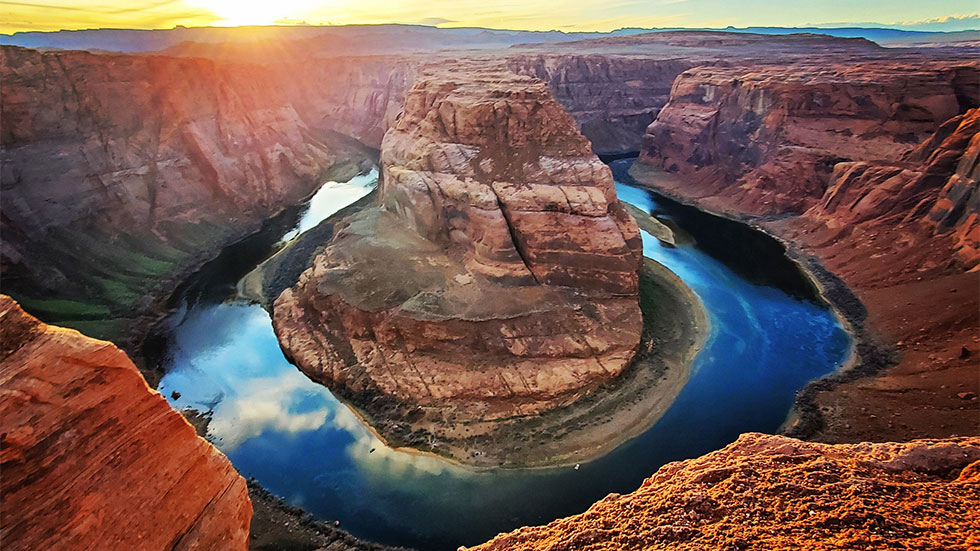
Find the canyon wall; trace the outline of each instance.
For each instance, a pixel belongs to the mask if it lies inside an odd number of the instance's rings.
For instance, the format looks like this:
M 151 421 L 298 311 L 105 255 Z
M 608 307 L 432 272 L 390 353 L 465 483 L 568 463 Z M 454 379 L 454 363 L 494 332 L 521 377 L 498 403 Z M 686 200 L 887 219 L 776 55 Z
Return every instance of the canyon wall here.
M 337 223 L 332 240 L 294 288 L 285 290 L 274 305 L 274 323 L 283 348 L 308 376 L 325 384 L 363 409 L 382 434 L 398 443 L 419 441 L 434 433 L 443 440 L 463 439 L 461 423 L 468 423 L 469 436 L 494 429 L 494 421 L 529 416 L 573 402 L 584 393 L 619 374 L 629 365 L 639 342 L 642 319 L 637 301 L 641 246 L 637 225 L 617 200 L 610 170 L 591 153 L 590 145 L 541 81 L 478 68 L 422 77 L 409 92 L 402 115 L 385 136 L 382 148 L 383 182 L 379 204 Z M 439 450 L 463 461 L 471 460 L 463 450 Z M 385 408 L 406 409 L 397 415 Z M 415 435 L 403 433 L 408 423 Z
M 469 52 L 474 64 L 488 68 L 500 68 L 547 82 L 554 96 L 574 118 L 596 152 L 634 151 L 639 149 L 643 132 L 666 102 L 674 78 L 695 63 L 691 60 L 599 55 L 550 54 L 522 53 L 495 55 L 479 55 Z M 277 81 L 289 90 L 297 109 L 311 126 L 328 128 L 356 138 L 370 147 L 379 148 L 382 137 L 401 111 L 405 96 L 418 75 L 428 69 L 455 62 L 458 56 L 435 52 L 431 56 L 412 55 L 311 58 L 300 65 L 290 58 L 264 64 L 268 69 L 277 73 Z
M 256 229 L 262 220 L 305 197 L 326 176 L 351 174 L 350 160 L 364 159 L 365 153 L 335 133 L 351 136 L 376 149 L 398 115 L 409 87 L 419 73 L 466 56 L 475 65 L 506 69 L 545 80 L 599 152 L 636 149 L 641 130 L 663 107 L 675 75 L 696 64 L 710 65 L 771 50 L 797 59 L 818 45 L 826 51 L 849 56 L 875 53 L 867 41 L 749 35 L 713 37 L 706 33 L 657 33 L 650 35 L 496 51 L 337 56 L 328 49 L 304 56 L 304 39 L 281 41 L 283 47 L 238 50 L 225 44 L 199 45 L 198 57 L 40 52 L 9 46 L 0 50 L 2 138 L 0 182 L 5 198 L 2 208 L 2 258 L 6 289 L 39 317 L 132 347 L 139 339 L 154 309 L 178 281 L 223 246 Z
M 976 63 L 940 63 L 854 62 L 842 63 L 700 67 L 684 72 L 673 84 L 670 101 L 646 132 L 640 163 L 685 176 L 693 193 L 700 197 L 731 196 L 731 200 L 720 200 L 716 203 L 730 203 L 741 212 L 760 214 L 798 214 L 819 201 L 827 187 L 835 164 L 845 161 L 897 161 L 936 130 L 943 122 L 977 104 L 976 87 L 978 68 Z
M 59 52 L 44 53 L 13 47 L 0 49 L 2 138 L 3 239 L 2 250 L 5 289 L 41 318 L 130 346 L 140 338 L 145 314 L 186 274 L 224 245 L 256 229 L 263 220 L 304 198 L 327 176 L 350 172 L 351 164 L 366 154 L 334 133 L 349 135 L 372 147 L 379 147 L 383 133 L 396 119 L 410 85 L 427 63 L 440 63 L 420 56 L 321 58 L 298 64 L 293 58 L 263 65 L 203 59 Z M 527 71 L 550 77 L 588 130 L 622 139 L 621 121 L 646 121 L 662 101 L 666 79 L 679 67 L 649 68 L 631 80 L 629 62 L 606 63 L 598 58 L 551 65 L 521 62 Z M 608 111 L 587 96 L 600 91 L 614 109 Z M 479 63 L 495 67 L 504 62 L 493 56 Z M 644 93 L 629 98 L 624 92 L 632 87 Z
M 849 549 L 933 549 L 968 550 L 980 545 L 976 529 L 980 515 L 972 505 L 980 501 L 980 437 L 878 444 L 830 445 L 805 442 L 785 437 L 748 433 L 723 449 L 698 458 L 667 464 L 630 495 L 611 494 L 582 514 L 558 520 L 544 526 L 522 528 L 470 549 L 477 551 L 541 551 L 559 549 L 598 551 L 737 549 L 791 549 L 826 550 Z
M 803 214 L 816 227 L 822 225 L 835 230 L 872 225 L 882 229 L 887 226 L 909 227 L 909 238 L 916 241 L 933 236 L 949 236 L 955 255 L 949 260 L 957 260 L 967 270 L 975 268 L 980 262 L 980 228 L 978 224 L 980 165 L 980 109 L 971 109 L 965 113 L 950 118 L 929 138 L 894 162 L 851 161 L 835 164 L 830 180 L 830 185 L 819 203 Z M 892 279 L 904 270 L 898 269 L 888 270 Z M 915 273 L 920 275 L 922 266 L 918 265 Z
M 58 321 L 97 336 L 124 339 L 139 312 L 146 309 L 155 297 L 153 291 L 185 269 L 286 206 L 300 202 L 331 169 L 350 156 L 329 143 L 330 136 L 313 133 L 261 67 L 217 64 L 208 60 L 63 52 L 45 53 L 5 46 L 0 53 L 4 84 L 0 97 L 2 119 L 3 261 L 5 290 L 23 301 L 24 306 L 49 321 Z
M 278 73 L 277 82 L 287 89 L 297 109 L 313 128 L 332 130 L 354 138 L 371 148 L 379 149 L 385 132 L 393 123 L 401 111 L 405 96 L 418 74 L 427 64 L 427 59 L 420 56 L 364 56 L 360 57 L 335 57 L 304 61 L 297 65 L 295 60 L 268 67 Z
M 801 395 L 796 422 L 786 428 L 792 434 L 833 442 L 934 437 L 977 433 L 978 402 L 975 391 L 980 315 L 980 292 L 977 273 L 980 232 L 977 222 L 979 65 L 974 61 L 919 62 L 724 67 L 701 67 L 683 73 L 674 84 L 670 100 L 646 133 L 642 155 L 632 171 L 636 178 L 670 195 L 736 217 L 747 218 L 790 243 L 803 262 L 813 264 L 824 285 L 858 335 L 858 359 L 850 369 L 810 385 Z M 855 292 L 841 291 L 840 279 Z
M 689 59 L 661 59 L 638 57 L 591 55 L 528 54 L 511 56 L 505 66 L 515 73 L 540 79 L 548 83 L 555 97 L 577 121 L 581 131 L 589 140 L 597 153 L 603 153 L 639 150 L 644 131 L 667 102 L 672 84 L 677 75 L 693 66 L 695 62 Z
M 149 388 L 131 361 L 111 343 L 88 338 L 73 330 L 49 326 L 24 313 L 12 299 L 0 294 L 0 360 L 2 440 L 0 491 L 2 495 L 0 537 L 8 551 L 130 549 L 169 551 L 203 549 L 244 551 L 247 547 L 252 510 L 245 483 L 225 456 L 196 434 L 195 429 L 158 394 Z

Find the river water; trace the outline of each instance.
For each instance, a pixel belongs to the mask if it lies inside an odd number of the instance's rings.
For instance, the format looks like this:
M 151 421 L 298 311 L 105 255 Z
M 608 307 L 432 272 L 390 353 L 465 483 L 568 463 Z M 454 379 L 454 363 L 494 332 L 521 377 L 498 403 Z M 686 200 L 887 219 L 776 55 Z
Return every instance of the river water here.
M 631 160 L 612 162 L 620 198 L 660 217 L 686 238 L 671 249 L 644 232 L 644 253 L 679 275 L 700 297 L 710 317 L 712 332 L 694 363 L 690 380 L 662 418 L 644 433 L 597 460 L 573 468 L 476 472 L 433 458 L 389 450 L 325 388 L 310 381 L 283 357 L 265 309 L 234 297 L 235 281 L 259 261 L 253 250 L 249 267 L 204 269 L 154 336 L 166 374 L 158 387 L 175 407 L 210 411 L 209 437 L 247 478 L 253 476 L 267 489 L 322 519 L 335 521 L 356 536 L 377 542 L 439 551 L 475 544 L 522 525 L 540 524 L 579 512 L 611 492 L 628 493 L 667 462 L 701 455 L 722 447 L 746 431 L 774 432 L 786 418 L 797 391 L 812 379 L 833 371 L 846 359 L 852 342 L 828 307 L 818 300 L 811 285 L 773 239 L 745 226 L 679 205 L 634 186 L 626 171 Z M 324 184 L 293 228 L 270 227 L 261 243 L 289 240 L 370 191 L 377 181 L 377 171 L 346 182 Z

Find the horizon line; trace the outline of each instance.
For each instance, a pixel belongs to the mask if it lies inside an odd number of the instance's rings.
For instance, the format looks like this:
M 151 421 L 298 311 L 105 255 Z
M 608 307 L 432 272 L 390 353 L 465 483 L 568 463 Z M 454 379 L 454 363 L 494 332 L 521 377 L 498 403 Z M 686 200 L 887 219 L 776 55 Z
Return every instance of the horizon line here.
M 12 36 L 20 34 L 44 34 L 68 32 L 118 31 L 163 32 L 181 29 L 219 29 L 318 28 L 371 27 L 393 26 L 427 28 L 441 30 L 482 30 L 500 32 L 543 33 L 558 33 L 567 35 L 580 34 L 610 34 L 625 30 L 670 31 L 698 31 L 723 32 L 728 30 L 775 29 L 808 30 L 826 31 L 850 29 L 890 31 L 919 34 L 953 34 L 975 32 L 980 32 L 980 28 L 964 29 L 951 31 L 933 30 L 916 30 L 882 26 L 863 26 L 859 25 L 823 26 L 810 25 L 798 26 L 766 25 L 714 27 L 621 27 L 608 31 L 587 30 L 579 31 L 566 31 L 558 29 L 542 30 L 534 30 L 472 26 L 442 26 L 413 23 L 388 22 L 384 23 L 317 24 L 305 23 L 292 24 L 288 23 L 276 23 L 265 25 L 214 25 L 190 26 L 178 24 L 168 28 L 106 27 L 96 27 L 72 29 L 15 31 L 11 33 L 0 33 L 0 36 Z

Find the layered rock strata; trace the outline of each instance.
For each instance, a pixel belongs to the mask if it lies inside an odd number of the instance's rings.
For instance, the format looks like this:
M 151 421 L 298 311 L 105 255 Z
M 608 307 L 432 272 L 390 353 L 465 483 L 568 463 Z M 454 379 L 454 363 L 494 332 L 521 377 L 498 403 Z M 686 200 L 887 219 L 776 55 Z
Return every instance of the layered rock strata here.
M 342 132 L 376 148 L 399 112 L 409 87 L 421 70 L 463 57 L 482 67 L 499 67 L 545 80 L 600 153 L 636 148 L 640 131 L 664 107 L 674 76 L 691 67 L 779 57 L 792 63 L 810 57 L 818 49 L 831 65 L 837 59 L 902 57 L 865 41 L 807 35 L 771 36 L 724 33 L 682 32 L 613 38 L 561 45 L 528 45 L 497 52 L 450 52 L 345 57 L 305 51 L 303 36 L 294 41 L 278 33 L 274 49 L 253 44 L 241 51 L 224 43 L 197 46 L 192 57 L 45 52 L 5 46 L 0 54 L 2 135 L 3 255 L 5 289 L 43 319 L 113 340 L 132 351 L 152 317 L 153 310 L 180 280 L 223 247 L 256 229 L 261 220 L 298 201 L 329 175 L 336 177 L 345 160 L 364 156 L 339 144 L 330 131 Z
M 49 326 L 24 313 L 12 299 L 0 294 L 0 417 L 2 421 L 2 441 L 0 490 L 3 494 L 0 533 L 5 549 L 12 551 L 42 549 L 55 550 L 138 549 L 142 550 L 247 549 L 251 507 L 245 482 L 224 455 L 195 433 L 195 429 L 158 394 L 149 388 L 131 361 L 111 343 L 87 338 L 73 330 Z
M 542 82 L 505 72 L 473 72 L 462 79 L 443 73 L 422 78 L 413 86 L 397 124 L 386 134 L 382 148 L 383 180 L 378 207 L 366 209 L 336 224 L 331 242 L 293 289 L 286 289 L 274 304 L 274 322 L 283 348 L 308 376 L 351 398 L 371 416 L 392 407 L 409 409 L 404 418 L 415 429 L 444 436 L 471 424 L 532 415 L 567 404 L 621 373 L 630 364 L 640 339 L 642 320 L 638 304 L 638 273 L 642 257 L 639 230 L 616 197 L 610 170 L 591 153 L 590 145 Z M 406 429 L 388 421 L 377 426 L 390 439 Z
M 730 67 L 700 67 L 682 73 L 673 84 L 670 101 L 646 131 L 640 163 L 684 176 L 692 191 L 719 208 L 735 206 L 738 211 L 756 214 L 800 213 L 821 200 L 836 164 L 845 161 L 898 161 L 950 118 L 977 104 L 978 65 L 974 63 L 902 63 L 882 61 L 873 63 L 762 65 Z M 713 201 L 712 196 L 731 198 Z
M 829 187 L 820 202 L 805 213 L 805 217 L 832 230 L 872 224 L 879 226 L 891 225 L 911 227 L 910 236 L 920 239 L 932 235 L 945 235 L 949 237 L 957 260 L 968 270 L 980 265 L 980 227 L 978 223 L 980 166 L 980 109 L 973 109 L 947 120 L 935 133 L 897 161 L 892 163 L 859 161 L 837 163 L 834 167 Z M 932 231 L 915 231 L 916 226 Z
M 255 66 L 217 64 L 208 60 L 63 52 L 44 53 L 6 46 L 0 52 L 2 130 L 3 258 L 5 289 L 45 319 L 62 321 L 94 335 L 123 340 L 137 313 L 146 309 L 156 287 L 249 229 L 254 230 L 265 219 L 308 195 L 327 171 L 339 161 L 336 148 L 326 145 L 327 136 L 314 134 L 275 86 L 267 86 L 267 71 Z
M 980 544 L 975 528 L 980 521 L 980 437 L 875 444 L 831 445 L 804 442 L 786 437 L 747 433 L 725 448 L 698 458 L 666 464 L 632 494 L 607 496 L 582 514 L 557 520 L 545 526 L 522 528 L 470 549 L 484 551 L 540 551 L 558 549 L 598 551 L 729 549 L 798 549 L 802 545 L 813 550 L 862 549 L 971 549 Z
M 534 77 L 547 82 L 556 98 L 577 121 L 581 131 L 591 142 L 595 151 L 601 153 L 639 150 L 644 132 L 668 100 L 672 83 L 678 74 L 692 67 L 695 62 L 691 59 L 630 57 L 623 56 L 542 54 L 538 55 L 516 55 L 507 60 L 506 67 L 515 73 Z
M 801 396 L 797 423 L 787 428 L 794 434 L 833 442 L 946 436 L 977 433 L 976 356 L 980 349 L 975 329 L 980 325 L 980 287 L 977 276 L 978 121 L 980 72 L 975 61 L 818 67 L 805 65 L 694 69 L 677 78 L 670 101 L 647 132 L 643 155 L 632 171 L 636 178 L 676 197 L 753 222 L 794 244 L 803 261 L 818 260 L 814 267 L 826 289 L 858 335 L 858 357 L 852 369 L 811 385 Z M 855 293 L 841 288 L 841 278 Z

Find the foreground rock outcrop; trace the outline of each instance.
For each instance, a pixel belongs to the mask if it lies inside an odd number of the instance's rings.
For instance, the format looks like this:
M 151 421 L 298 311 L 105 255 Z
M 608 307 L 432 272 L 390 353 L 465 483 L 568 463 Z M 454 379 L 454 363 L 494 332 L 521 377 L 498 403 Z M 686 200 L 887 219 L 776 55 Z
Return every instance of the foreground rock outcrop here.
M 386 135 L 382 148 L 383 182 L 378 207 L 366 209 L 337 224 L 332 241 L 294 288 L 285 290 L 274 305 L 274 321 L 282 346 L 306 374 L 347 396 L 367 412 L 384 436 L 405 442 L 404 428 L 390 418 L 406 419 L 419 437 L 455 438 L 492 429 L 479 424 L 535 414 L 569 404 L 629 367 L 640 340 L 642 318 L 638 303 L 638 274 L 642 257 L 639 230 L 616 197 L 610 170 L 591 153 L 590 146 L 544 83 L 505 72 L 475 72 L 462 79 L 444 73 L 420 79 L 409 93 L 401 119 Z M 408 409 L 395 417 L 388 408 Z
M 0 534 L 5 551 L 37 550 L 138 549 L 143 550 L 246 549 L 252 508 L 244 481 L 225 456 L 197 434 L 192 426 L 158 394 L 150 390 L 132 362 L 111 343 L 90 339 L 73 330 L 49 326 L 24 313 L 12 299 L 0 294 L 0 417 L 2 424 L 0 461 L 2 502 Z
M 587 512 L 539 527 L 523 528 L 471 549 L 483 551 L 541 551 L 558 549 L 628 551 L 719 549 L 931 549 L 968 550 L 980 545 L 976 527 L 980 521 L 980 437 L 875 444 L 831 445 L 805 442 L 785 437 L 748 433 L 725 448 L 699 458 L 667 464 L 630 495 L 612 495 L 596 503 Z
M 978 196 L 980 65 L 953 60 L 819 66 L 806 63 L 783 66 L 703 67 L 686 72 L 676 80 L 670 101 L 647 131 L 643 153 L 631 172 L 640 181 L 683 200 L 750 221 L 791 243 L 803 261 L 811 264 L 827 291 L 858 335 L 858 358 L 853 368 L 810 385 L 798 401 L 799 418 L 788 429 L 794 435 L 834 442 L 950 436 L 976 433 L 980 404 L 975 396 L 980 315 Z

